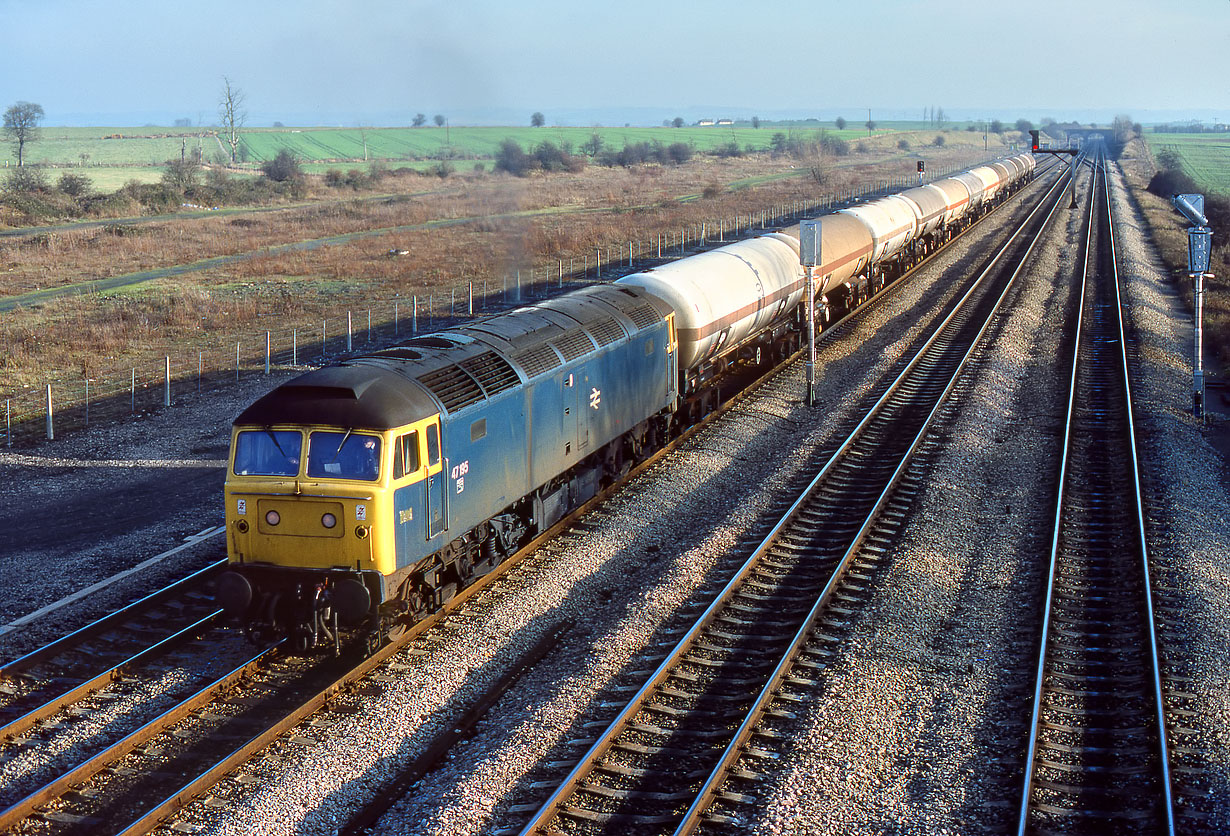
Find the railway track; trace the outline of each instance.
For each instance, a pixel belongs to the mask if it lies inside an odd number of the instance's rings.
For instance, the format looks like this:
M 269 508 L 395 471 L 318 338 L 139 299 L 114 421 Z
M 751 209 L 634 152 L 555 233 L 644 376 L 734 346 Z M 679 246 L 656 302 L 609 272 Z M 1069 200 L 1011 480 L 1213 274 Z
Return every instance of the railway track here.
M 908 508 L 910 462 L 936 413 L 1033 249 L 1032 242 L 1055 212 L 1063 181 L 1058 181 L 894 381 L 882 385 L 882 395 L 846 440 L 818 457 L 825 463 L 749 558 L 599 734 L 569 773 L 551 785 L 548 797 L 531 814 L 519 833 L 688 833 L 705 824 L 738 823 L 742 806 L 756 801 L 744 788 L 755 785 L 776 758 L 783 736 L 773 724 L 794 717 L 792 709 L 816 683 L 835 651 L 847 616 L 862 603 Z
M 18 798 L 4 798 L 9 807 L 0 811 L 0 828 L 27 821 L 42 832 L 59 830 L 69 832 L 85 827 L 94 832 L 146 833 L 224 775 L 318 710 L 326 702 L 389 661 L 404 643 L 431 628 L 469 597 L 498 577 L 495 573 L 467 590 L 446 609 L 416 626 L 410 633 L 357 666 L 343 661 L 314 665 L 272 649 L 250 657 L 192 691 L 182 702 L 153 717 L 122 738 L 58 774 L 42 785 L 21 787 Z M 525 555 L 601 501 L 601 497 L 524 550 Z M 140 662 L 133 661 L 121 670 L 113 670 L 96 677 L 100 687 Z M 50 649 L 29 656 L 51 655 Z
M 0 741 L 20 737 L 39 723 L 75 705 L 137 669 L 170 652 L 182 644 L 212 629 L 221 615 L 208 592 L 207 584 L 226 562 L 221 559 L 94 622 L 0 666 Z
M 1175 833 L 1175 822 L 1167 744 L 1167 731 L 1135 436 L 1112 222 L 1103 159 L 1094 159 L 1077 332 L 1031 722 L 1017 833 Z

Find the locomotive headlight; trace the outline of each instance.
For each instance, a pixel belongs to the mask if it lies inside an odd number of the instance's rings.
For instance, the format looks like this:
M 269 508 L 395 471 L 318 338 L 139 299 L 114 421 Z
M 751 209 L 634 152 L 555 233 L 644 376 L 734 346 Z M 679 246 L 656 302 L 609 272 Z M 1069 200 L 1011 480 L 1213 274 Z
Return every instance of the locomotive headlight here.
M 280 514 L 275 510 L 271 510 L 266 513 L 265 518 L 266 523 L 271 526 L 277 526 L 280 522 Z
M 249 526 L 246 520 L 238 520 L 236 523 L 236 527 L 238 531 L 242 534 L 246 534 L 249 530 Z
M 331 529 L 335 527 L 337 523 L 337 519 L 335 515 L 331 513 L 325 513 L 321 518 L 322 525 L 327 529 Z
M 359 540 L 365 539 L 368 535 L 368 529 L 363 526 L 358 526 L 355 530 L 355 535 Z

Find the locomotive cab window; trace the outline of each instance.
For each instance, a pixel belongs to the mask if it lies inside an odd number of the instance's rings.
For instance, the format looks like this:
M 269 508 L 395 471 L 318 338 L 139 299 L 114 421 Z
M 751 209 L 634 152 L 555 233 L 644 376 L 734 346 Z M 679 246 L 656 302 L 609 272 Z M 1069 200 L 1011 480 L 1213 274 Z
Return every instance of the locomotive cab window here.
M 412 475 L 420 469 L 420 457 L 418 431 L 413 431 L 399 437 L 396 443 L 394 453 L 394 468 L 393 479 L 400 479 L 408 475 Z
M 475 442 L 485 437 L 487 433 L 487 423 L 485 418 L 476 421 L 471 424 L 470 431 L 471 442 Z
M 375 436 L 350 432 L 316 431 L 309 435 L 307 476 L 317 478 L 374 481 L 378 478 L 381 452 L 381 439 Z
M 433 424 L 427 427 L 426 434 L 428 467 L 433 467 L 439 465 L 441 457 L 440 451 L 439 430 L 438 425 Z
M 303 436 L 298 431 L 274 430 L 239 431 L 236 438 L 233 471 L 238 476 L 256 475 L 267 476 L 298 476 Z

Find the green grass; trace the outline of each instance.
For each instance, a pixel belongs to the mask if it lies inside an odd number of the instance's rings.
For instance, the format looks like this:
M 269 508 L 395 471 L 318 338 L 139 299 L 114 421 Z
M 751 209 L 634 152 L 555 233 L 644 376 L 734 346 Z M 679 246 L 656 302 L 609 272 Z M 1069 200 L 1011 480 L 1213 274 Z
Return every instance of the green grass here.
M 1155 156 L 1163 151 L 1171 151 L 1180 157 L 1185 172 L 1207 191 L 1223 194 L 1230 194 L 1230 134 L 1214 134 L 1208 133 L 1194 134 L 1146 133 L 1145 138 L 1151 150 Z
M 732 126 L 636 127 L 476 127 L 310 128 L 249 128 L 242 133 L 241 152 L 252 172 L 283 149 L 291 150 L 309 173 L 319 174 L 331 169 L 348 170 L 379 159 L 392 167 L 429 169 L 441 159 L 450 159 L 458 171 L 471 169 L 480 160 L 488 170 L 501 142 L 511 138 L 527 150 L 544 141 L 571 145 L 575 152 L 597 132 L 606 148 L 618 149 L 631 142 L 686 143 L 703 153 L 735 142 L 740 149 L 767 150 L 777 132 L 810 138 L 822 131 L 853 143 L 866 138 L 867 131 L 853 121 L 840 132 L 831 122 L 762 123 L 758 130 L 743 122 Z M 157 182 L 167 160 L 198 149 L 208 162 L 226 159 L 221 141 L 211 133 L 197 136 L 198 129 L 157 127 L 42 128 L 39 139 L 26 145 L 25 158 L 28 163 L 49 166 L 51 179 L 59 177 L 54 169 L 68 169 L 89 177 L 98 191 L 114 191 L 130 180 Z M 921 148 L 937 131 L 920 122 L 889 122 L 876 127 L 875 136 L 911 130 L 910 143 Z M 0 166 L 15 163 L 15 153 L 10 144 L 0 145 Z
M 689 143 L 702 152 L 735 142 L 742 148 L 767 149 L 775 132 L 812 135 L 821 129 L 846 140 L 864 139 L 866 130 L 853 125 L 839 132 L 831 123 L 801 122 L 780 124 L 766 122 L 757 130 L 749 125 L 669 128 L 663 127 L 531 127 L 315 128 L 249 128 L 242 133 L 241 152 L 251 164 L 269 160 L 285 147 L 305 163 L 356 162 L 367 160 L 406 161 L 436 160 L 450 156 L 457 159 L 492 159 L 503 139 L 512 139 L 527 148 L 541 142 L 570 143 L 576 150 L 598 132 L 606 146 L 618 148 L 632 142 Z M 224 149 L 217 136 L 191 128 L 133 127 L 70 128 L 46 126 L 37 140 L 26 145 L 25 162 L 56 167 L 100 166 L 157 167 L 187 151 L 199 150 L 206 161 L 222 161 Z M 920 127 L 912 123 L 890 123 L 876 128 L 875 135 Z M 7 143 L 0 147 L 0 166 L 16 164 L 15 150 Z

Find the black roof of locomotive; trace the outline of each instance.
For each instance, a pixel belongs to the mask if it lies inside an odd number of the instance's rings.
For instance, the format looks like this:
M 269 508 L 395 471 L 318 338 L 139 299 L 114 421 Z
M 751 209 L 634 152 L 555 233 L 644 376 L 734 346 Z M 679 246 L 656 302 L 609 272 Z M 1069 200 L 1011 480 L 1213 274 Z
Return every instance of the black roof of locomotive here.
M 412 338 L 393 347 L 346 360 L 287 381 L 250 405 L 234 420 L 235 425 L 315 424 L 360 429 L 387 430 L 427 418 L 440 412 L 455 413 L 605 345 L 635 333 L 672 311 L 666 303 L 637 288 L 605 285 L 586 288 L 528 306 L 475 321 L 451 330 Z

